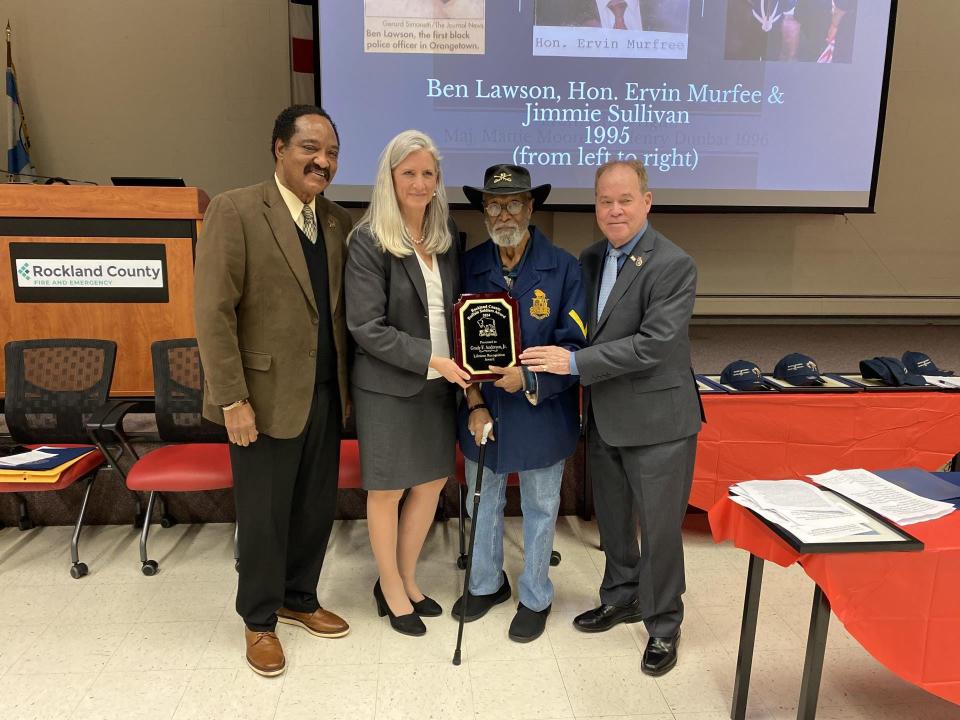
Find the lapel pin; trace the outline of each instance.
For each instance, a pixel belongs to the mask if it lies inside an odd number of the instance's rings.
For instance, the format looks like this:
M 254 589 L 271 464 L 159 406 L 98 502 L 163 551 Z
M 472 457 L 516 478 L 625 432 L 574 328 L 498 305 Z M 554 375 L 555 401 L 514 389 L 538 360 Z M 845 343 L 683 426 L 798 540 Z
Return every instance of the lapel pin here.
M 636 266 L 638 268 L 642 267 L 644 261 L 642 256 L 635 256 L 631 255 L 629 258 Z
M 331 229 L 336 229 L 337 225 L 335 219 L 331 217 L 331 218 L 328 219 L 328 227 Z

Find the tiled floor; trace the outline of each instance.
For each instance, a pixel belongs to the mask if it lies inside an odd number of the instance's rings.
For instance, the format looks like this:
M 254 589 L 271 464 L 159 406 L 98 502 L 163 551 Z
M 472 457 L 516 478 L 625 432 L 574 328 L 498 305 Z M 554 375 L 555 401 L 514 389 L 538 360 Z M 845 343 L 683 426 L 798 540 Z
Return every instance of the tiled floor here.
M 80 550 L 92 573 L 79 581 L 68 576 L 68 527 L 41 528 L 25 533 L 9 528 L 0 530 L 0 718 L 15 720 L 174 718 L 369 720 L 610 718 L 620 720 L 724 720 L 729 715 L 747 556 L 730 546 L 716 546 L 696 521 L 685 533 L 688 587 L 679 666 L 659 680 L 640 675 L 639 658 L 647 639 L 642 624 L 618 627 L 597 636 L 574 631 L 571 618 L 594 604 L 603 563 L 595 524 L 564 516 L 559 523 L 556 545 L 564 561 L 550 572 L 558 592 L 545 636 L 530 644 L 512 643 L 506 636 L 514 605 L 504 604 L 466 628 L 463 665 L 450 664 L 458 628 L 449 615 L 427 620 L 428 635 L 414 639 L 394 633 L 376 613 L 370 592 L 376 576 L 363 521 L 337 523 L 321 583 L 321 602 L 350 620 L 351 634 L 339 640 L 321 640 L 289 626 L 278 627 L 290 664 L 286 675 L 271 680 L 254 675 L 243 663 L 242 625 L 233 610 L 232 525 L 180 526 L 152 531 L 151 556 L 160 562 L 161 573 L 148 579 L 139 572 L 136 535 L 126 526 L 86 529 Z M 834 618 L 830 630 L 818 717 L 827 720 L 941 720 L 960 718 L 960 709 L 899 679 L 867 655 Z M 783 569 L 766 564 L 749 718 L 794 718 L 812 585 L 799 568 Z M 462 574 L 455 569 L 456 524 L 434 525 L 421 563 L 420 585 L 447 609 L 458 594 Z M 507 571 L 514 580 L 521 567 L 520 519 L 507 521 Z

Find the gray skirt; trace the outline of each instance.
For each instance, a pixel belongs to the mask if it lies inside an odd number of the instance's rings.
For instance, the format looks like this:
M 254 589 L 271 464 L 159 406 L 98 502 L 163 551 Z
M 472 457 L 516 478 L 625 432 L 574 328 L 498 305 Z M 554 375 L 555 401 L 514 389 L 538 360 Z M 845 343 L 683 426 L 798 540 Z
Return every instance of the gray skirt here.
M 441 378 L 427 381 L 420 392 L 410 397 L 399 397 L 368 391 L 352 386 L 351 391 L 355 411 L 363 488 L 367 490 L 391 490 L 404 489 L 443 477 L 453 476 L 455 472 L 456 418 L 456 386 Z

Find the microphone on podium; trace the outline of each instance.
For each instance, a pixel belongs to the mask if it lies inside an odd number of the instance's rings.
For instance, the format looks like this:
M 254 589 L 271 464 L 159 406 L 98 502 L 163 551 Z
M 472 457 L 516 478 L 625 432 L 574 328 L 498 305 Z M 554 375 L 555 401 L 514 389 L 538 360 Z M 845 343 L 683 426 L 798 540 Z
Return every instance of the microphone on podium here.
M 67 184 L 79 184 L 100 185 L 97 182 L 88 180 L 66 178 L 58 176 L 48 176 L 39 174 L 19 172 L 14 173 L 3 171 L 7 178 L 6 182 L 12 184 L 18 182 L 13 178 L 30 178 L 34 180 L 43 180 L 48 181 L 44 184 L 54 184 L 58 183 Z

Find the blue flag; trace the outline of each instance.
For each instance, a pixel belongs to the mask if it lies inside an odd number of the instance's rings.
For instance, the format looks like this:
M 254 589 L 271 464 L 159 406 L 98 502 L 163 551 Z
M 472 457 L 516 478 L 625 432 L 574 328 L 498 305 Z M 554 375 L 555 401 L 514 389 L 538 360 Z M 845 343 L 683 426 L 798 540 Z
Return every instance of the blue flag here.
M 11 37 L 11 30 L 8 22 L 6 29 L 7 46 L 6 87 L 6 108 L 8 136 L 6 146 L 6 171 L 12 174 L 21 173 L 36 174 L 29 156 L 30 144 L 28 132 L 19 97 L 15 68 L 12 60 Z M 24 181 L 30 182 L 31 178 Z

